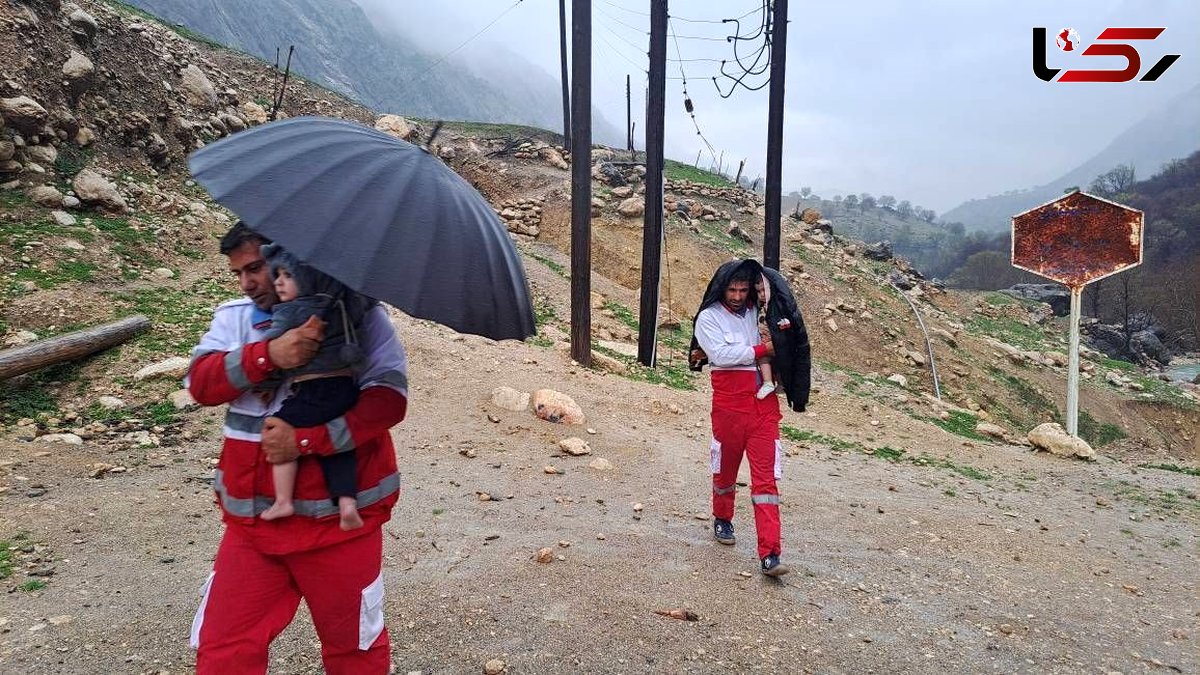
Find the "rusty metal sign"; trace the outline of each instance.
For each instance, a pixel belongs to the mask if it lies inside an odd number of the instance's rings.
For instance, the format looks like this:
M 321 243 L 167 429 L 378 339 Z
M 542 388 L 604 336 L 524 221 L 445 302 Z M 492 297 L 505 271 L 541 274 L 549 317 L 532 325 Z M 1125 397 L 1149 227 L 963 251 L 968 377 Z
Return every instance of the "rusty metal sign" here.
M 1012 265 L 1074 288 L 1080 288 L 1091 282 L 1141 264 L 1144 216 L 1141 211 L 1082 192 L 1075 192 L 1012 217 Z
M 1066 432 L 1078 438 L 1079 330 L 1081 295 L 1085 285 L 1142 263 L 1144 214 L 1140 211 L 1085 193 L 1077 191 L 1012 217 L 1012 265 L 1066 285 L 1071 295 L 1067 397 Z

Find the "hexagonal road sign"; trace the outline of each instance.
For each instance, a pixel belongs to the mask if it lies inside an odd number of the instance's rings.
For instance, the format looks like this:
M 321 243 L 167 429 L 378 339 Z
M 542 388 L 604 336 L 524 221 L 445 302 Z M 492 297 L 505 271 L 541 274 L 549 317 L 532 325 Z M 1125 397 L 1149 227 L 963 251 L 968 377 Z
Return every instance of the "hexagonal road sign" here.
M 1012 265 L 1077 289 L 1091 282 L 1141 264 L 1144 218 L 1143 212 L 1082 192 L 1074 192 L 1012 217 Z

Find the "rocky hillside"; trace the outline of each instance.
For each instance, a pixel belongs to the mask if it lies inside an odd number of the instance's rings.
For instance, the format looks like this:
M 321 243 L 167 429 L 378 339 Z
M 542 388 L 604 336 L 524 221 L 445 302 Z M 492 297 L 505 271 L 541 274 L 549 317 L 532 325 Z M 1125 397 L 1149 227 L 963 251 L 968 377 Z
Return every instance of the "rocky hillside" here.
M 131 416 L 104 410 L 97 396 L 118 395 L 144 419 L 156 414 L 180 422 L 163 403 L 173 384 L 136 375 L 142 368 L 171 357 L 183 357 L 203 329 L 212 305 L 235 294 L 213 253 L 215 240 L 231 221 L 187 177 L 183 160 L 190 149 L 266 120 L 260 100 L 269 96 L 275 72 L 258 59 L 197 42 L 122 6 L 99 2 L 60 5 L 48 0 L 4 7 L 0 53 L 6 66 L 2 92 L 0 262 L 5 281 L 0 327 L 9 346 L 140 311 L 155 323 L 151 333 L 88 361 L 48 370 L 12 383 L 0 413 L 26 437 L 61 432 Z M 810 325 L 820 388 L 887 408 L 979 443 L 995 438 L 1022 443 L 1029 428 L 1062 417 L 1066 331 L 1045 305 L 997 297 L 946 293 L 930 285 L 902 260 L 839 235 L 830 221 L 786 219 L 783 269 L 793 282 Z M 691 390 L 701 384 L 682 364 L 692 314 L 712 269 L 730 256 L 756 255 L 762 242 L 761 197 L 700 173 L 669 181 L 659 368 L 650 371 L 633 363 L 645 168 L 620 162 L 612 149 L 592 151 L 594 185 L 595 357 L 599 367 L 633 378 Z M 567 346 L 570 157 L 549 132 L 526 127 L 455 123 L 444 126 L 432 149 L 491 199 L 527 258 L 541 328 L 533 343 L 561 353 Z M 1138 457 L 1168 456 L 1193 461 L 1199 427 L 1194 386 L 1172 384 L 1090 352 L 1084 362 L 1083 434 L 1104 451 Z M 300 81 L 289 88 L 281 114 L 325 114 L 355 119 L 412 139 L 426 139 L 429 131 L 395 116 L 380 116 L 324 90 Z M 929 331 L 930 349 L 909 303 L 919 310 Z

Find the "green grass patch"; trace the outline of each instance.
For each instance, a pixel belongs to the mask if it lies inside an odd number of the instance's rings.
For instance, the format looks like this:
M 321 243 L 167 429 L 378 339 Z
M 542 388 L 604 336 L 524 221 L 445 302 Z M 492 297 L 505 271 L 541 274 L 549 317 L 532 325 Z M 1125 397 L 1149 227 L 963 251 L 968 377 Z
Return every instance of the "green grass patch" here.
M 1178 515 L 1189 512 L 1195 513 L 1200 512 L 1200 503 L 1195 494 L 1183 488 L 1161 489 L 1157 488 L 1146 489 L 1123 479 L 1115 483 L 1108 484 L 1116 497 L 1156 510 L 1169 515 Z
M 35 579 L 31 579 L 18 586 L 18 589 L 24 592 L 33 592 L 41 590 L 47 587 L 47 582 Z
M 664 175 L 667 180 L 688 181 L 718 187 L 735 187 L 734 183 L 721 175 L 683 163 L 674 160 L 666 159 L 664 163 Z
M 1135 364 L 1130 362 L 1118 359 L 1114 359 L 1105 357 L 1100 360 L 1100 365 L 1105 368 L 1112 370 L 1122 371 L 1130 373 L 1135 373 L 1140 371 L 1139 367 Z
M 11 542 L 7 540 L 0 540 L 0 579 L 10 578 L 14 570 L 14 560 L 13 547 Z
M 19 282 L 31 281 L 42 289 L 53 289 L 60 285 L 68 283 L 83 283 L 91 281 L 94 273 L 98 268 L 92 263 L 77 261 L 59 261 L 53 269 L 47 270 L 38 267 L 18 268 L 15 272 L 14 279 Z
M 534 259 L 544 264 L 561 277 L 565 279 L 569 279 L 569 274 L 567 271 L 565 266 L 553 260 L 535 253 L 529 253 L 528 255 Z
M 618 320 L 634 331 L 639 331 L 639 322 L 632 310 L 617 302 L 609 300 L 605 302 L 602 307 L 612 312 Z
M 65 178 L 73 177 L 86 167 L 92 159 L 93 151 L 88 148 L 81 148 L 72 144 L 64 143 L 58 149 L 58 154 L 54 164 L 56 172 Z
M 1200 468 L 1179 465 L 1172 463 L 1166 463 L 1152 464 L 1146 463 L 1137 465 L 1139 468 L 1143 468 L 1169 471 L 1194 476 L 1200 476 Z
M 1042 393 L 1031 383 L 1024 379 L 1009 373 L 995 366 L 987 366 L 986 370 L 991 377 L 997 381 L 1002 382 L 1022 405 L 1025 416 L 1019 416 L 1005 408 L 1000 411 L 1001 406 L 992 405 L 988 410 L 1001 414 L 1016 428 L 1026 428 L 1027 422 L 1037 419 L 1044 420 L 1045 416 L 1055 417 L 1059 415 L 1058 409 L 1054 402 Z
M 1184 391 L 1173 383 L 1164 382 L 1156 377 L 1134 376 L 1133 381 L 1140 384 L 1143 390 L 1135 395 L 1137 400 L 1165 404 L 1185 410 L 1197 410 L 1200 406 L 1196 401 L 1184 396 Z
M 950 411 L 948 419 L 934 418 L 930 419 L 934 424 L 950 433 L 974 440 L 986 442 L 992 440 L 974 430 L 979 420 L 975 415 L 965 411 Z
M 537 139 L 556 145 L 560 145 L 564 142 L 561 134 L 548 130 L 530 126 L 522 125 L 450 120 L 437 120 L 425 118 L 409 118 L 425 127 L 431 132 L 434 125 L 439 122 L 443 124 L 441 133 L 449 132 L 481 137 L 514 139 L 521 138 Z
M 989 293 L 984 296 L 984 301 L 992 305 L 1001 306 L 1019 304 L 1017 299 L 1005 294 L 999 293 Z
M 968 465 L 957 464 L 948 459 L 932 457 L 927 455 L 911 456 L 906 451 L 888 446 L 869 448 L 860 443 L 796 428 L 786 425 L 780 425 L 781 435 L 791 441 L 817 443 L 842 452 L 856 452 L 895 463 L 906 462 L 919 466 L 944 469 L 975 480 L 986 481 L 991 480 L 991 476 Z
M 1172 537 L 1162 543 L 1163 548 L 1177 548 L 1182 547 L 1182 543 L 1176 538 Z
M 975 315 L 966 324 L 968 331 L 977 334 L 991 336 L 1007 343 L 1024 349 L 1041 351 L 1045 349 L 1045 343 L 1047 339 L 1040 329 L 1032 326 L 1027 326 L 1015 319 L 1007 317 L 1000 317 L 996 318 L 979 315 Z
M 106 0 L 107 4 L 128 14 L 165 26 L 177 34 L 189 40 L 202 43 L 214 48 L 224 50 L 229 48 L 180 24 L 174 24 L 133 5 L 117 0 Z
M 693 221 L 693 224 L 698 225 L 701 230 L 716 243 L 722 246 L 730 252 L 744 256 L 749 255 L 751 251 L 748 245 L 742 240 L 732 237 L 719 221 L 706 221 L 697 219 Z
M 634 358 L 602 346 L 597 343 L 592 343 L 592 349 L 596 352 L 618 360 L 626 366 L 627 371 L 621 375 L 632 380 L 665 385 L 671 388 L 683 390 L 695 390 L 694 373 L 688 369 L 686 360 L 672 360 L 668 363 L 659 358 L 656 367 L 650 368 L 641 364 Z
M 56 364 L 31 373 L 27 381 L 17 388 L 8 383 L 0 391 L 0 420 L 5 424 L 10 425 L 21 419 L 32 419 L 36 421 L 42 421 L 57 414 L 59 409 L 57 401 L 56 390 L 65 383 L 78 380 L 83 365 L 87 360 L 82 359 L 74 362 Z
M 1080 410 L 1077 422 L 1079 436 L 1094 448 L 1102 447 L 1127 436 L 1119 426 L 1109 423 L 1100 423 L 1087 412 Z M 1056 421 L 1065 426 L 1065 415 L 1056 415 Z
M 130 343 L 142 352 L 151 355 L 186 355 L 196 345 L 210 323 L 217 298 L 205 297 L 205 293 L 191 292 L 166 288 L 146 288 L 129 292 L 111 293 L 120 314 L 144 313 L 152 322 L 151 330 L 138 336 Z

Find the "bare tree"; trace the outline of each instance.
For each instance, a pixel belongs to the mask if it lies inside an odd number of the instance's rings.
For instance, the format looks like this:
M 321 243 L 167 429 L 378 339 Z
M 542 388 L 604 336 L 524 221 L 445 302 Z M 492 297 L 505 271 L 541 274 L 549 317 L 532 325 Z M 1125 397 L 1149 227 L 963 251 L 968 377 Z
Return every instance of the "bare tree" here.
M 1099 196 L 1110 199 L 1115 199 L 1128 192 L 1136 182 L 1135 168 L 1131 165 L 1121 164 L 1096 178 L 1089 187 L 1090 192 Z

